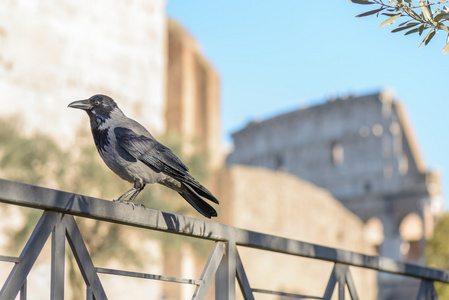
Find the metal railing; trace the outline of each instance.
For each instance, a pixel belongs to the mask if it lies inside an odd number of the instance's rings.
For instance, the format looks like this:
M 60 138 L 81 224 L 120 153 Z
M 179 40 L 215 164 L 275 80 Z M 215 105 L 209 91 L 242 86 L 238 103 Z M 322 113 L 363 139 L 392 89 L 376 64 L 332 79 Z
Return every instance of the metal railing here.
M 0 256 L 0 261 L 15 263 L 0 292 L 0 300 L 12 300 L 20 293 L 20 300 L 26 300 L 27 276 L 48 238 L 52 235 L 51 264 L 51 299 L 64 299 L 64 282 L 65 238 L 73 253 L 87 287 L 86 299 L 108 299 L 99 277 L 99 273 L 151 279 L 196 285 L 192 299 L 204 299 L 215 278 L 215 299 L 235 299 L 236 291 L 236 279 L 244 299 L 254 299 L 254 293 L 263 293 L 305 299 L 331 299 L 336 286 L 339 300 L 345 299 L 345 289 L 349 290 L 349 297 L 354 300 L 359 299 L 349 267 L 351 266 L 417 278 L 422 281 L 416 299 L 438 299 L 433 285 L 434 281 L 449 283 L 449 272 L 441 270 L 395 261 L 385 257 L 373 256 L 318 245 L 242 229 L 206 220 L 192 218 L 149 209 L 134 209 L 129 205 L 123 205 L 100 199 L 0 179 L 0 202 L 43 210 L 43 214 L 19 257 Z M 200 279 L 189 279 L 95 267 L 89 254 L 74 217 L 79 216 L 109 222 L 210 240 L 215 242 Z M 251 288 L 236 246 L 246 247 L 333 262 L 334 266 L 323 295 L 310 296 Z

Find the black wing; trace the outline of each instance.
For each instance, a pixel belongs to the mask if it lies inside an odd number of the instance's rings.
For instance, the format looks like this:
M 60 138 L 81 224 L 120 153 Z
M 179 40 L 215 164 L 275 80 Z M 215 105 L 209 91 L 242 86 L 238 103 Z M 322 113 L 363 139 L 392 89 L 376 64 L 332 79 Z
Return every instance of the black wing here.
M 157 172 L 162 172 L 177 177 L 187 175 L 188 169 L 184 164 L 171 150 L 160 143 L 156 140 L 142 135 L 138 135 L 133 131 L 127 128 L 117 127 L 114 130 L 118 144 L 126 150 L 131 155 L 135 158 L 143 162 Z

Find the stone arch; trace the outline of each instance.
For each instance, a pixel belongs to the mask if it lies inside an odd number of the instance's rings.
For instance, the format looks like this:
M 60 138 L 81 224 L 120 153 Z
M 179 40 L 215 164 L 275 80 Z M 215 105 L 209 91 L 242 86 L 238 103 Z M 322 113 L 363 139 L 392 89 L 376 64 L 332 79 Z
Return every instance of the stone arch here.
M 335 140 L 332 144 L 331 149 L 331 154 L 332 162 L 334 166 L 339 166 L 343 164 L 344 160 L 344 150 L 343 146 L 340 142 L 336 141 Z
M 414 213 L 409 213 L 400 221 L 399 231 L 402 241 L 400 250 L 403 257 L 406 261 L 418 261 L 421 256 L 421 242 L 424 237 L 424 227 L 423 220 L 418 214 Z
M 383 242 L 385 238 L 384 233 L 384 228 L 383 224 L 380 219 L 376 218 L 377 217 L 373 217 L 369 219 L 365 222 L 364 229 L 364 235 L 366 240 L 370 243 L 375 246 L 378 253 L 379 253 L 380 247 L 380 246 Z

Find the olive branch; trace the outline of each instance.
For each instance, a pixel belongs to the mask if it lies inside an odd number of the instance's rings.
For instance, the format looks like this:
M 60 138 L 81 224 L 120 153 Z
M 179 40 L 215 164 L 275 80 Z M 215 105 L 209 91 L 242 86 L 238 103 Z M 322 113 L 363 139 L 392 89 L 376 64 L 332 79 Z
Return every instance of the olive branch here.
M 419 0 L 388 0 L 388 2 L 383 0 L 348 0 L 351 2 L 364 5 L 377 5 L 381 7 L 358 15 L 355 17 L 363 17 L 373 15 L 384 15 L 390 18 L 382 22 L 379 27 L 381 28 L 393 24 L 403 16 L 408 20 L 399 24 L 396 28 L 390 32 L 395 33 L 405 31 L 404 35 L 417 33 L 421 36 L 426 33 L 419 47 L 428 44 L 439 30 L 447 32 L 446 44 L 442 51 L 443 55 L 449 53 L 449 8 L 442 5 L 449 2 L 449 0 L 434 2 Z

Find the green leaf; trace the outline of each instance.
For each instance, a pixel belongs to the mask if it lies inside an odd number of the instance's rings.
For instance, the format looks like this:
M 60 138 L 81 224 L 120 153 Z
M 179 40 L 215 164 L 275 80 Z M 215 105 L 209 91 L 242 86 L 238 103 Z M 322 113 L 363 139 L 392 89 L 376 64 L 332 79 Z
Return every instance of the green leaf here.
M 410 15 L 414 18 L 418 20 L 422 20 L 422 19 L 419 14 L 418 14 L 414 11 L 411 9 L 410 10 Z
M 412 21 L 410 20 L 407 21 L 399 24 L 398 26 L 401 27 L 409 23 L 410 22 Z
M 429 32 L 423 40 L 420 45 L 419 47 L 420 49 L 423 44 L 427 45 L 433 37 L 435 35 L 435 31 L 433 30 Z
M 408 26 L 415 26 L 421 24 L 420 22 L 412 22 L 407 25 Z
M 427 6 L 424 1 L 421 0 L 420 3 L 420 5 L 422 5 L 421 9 L 423 14 L 424 19 L 429 22 L 433 20 L 433 17 L 431 11 L 429 7 L 431 5 Z
M 365 0 L 348 0 L 353 3 L 367 5 L 374 4 L 376 3 Z
M 448 17 L 448 14 L 444 13 L 438 13 L 434 18 L 435 21 L 438 22 L 442 20 L 443 18 Z
M 427 45 L 434 36 L 436 32 L 435 31 L 434 29 L 433 31 L 431 31 L 427 37 L 425 39 L 425 45 Z
M 449 28 L 447 26 L 443 25 L 438 25 L 438 29 L 439 28 L 449 33 Z
M 423 21 L 421 17 L 414 11 L 410 8 L 406 6 L 403 6 L 403 8 L 404 12 L 408 14 L 408 15 L 414 19 L 419 21 Z
M 407 35 L 418 32 L 418 28 L 414 28 L 416 29 L 413 29 L 405 33 L 404 35 Z
M 447 45 L 443 48 L 442 53 L 445 54 L 449 53 L 449 43 L 447 44 L 445 44 Z
M 396 13 L 382 13 L 382 15 L 385 15 L 390 17 L 395 16 L 398 14 Z
M 419 35 L 421 36 L 425 28 L 425 25 L 421 25 L 418 29 Z
M 383 10 L 383 8 L 379 8 L 381 9 L 378 9 L 370 11 L 357 15 L 356 18 L 361 17 L 372 15 L 377 13 Z
M 397 14 L 386 20 L 380 24 L 379 28 L 381 28 L 388 25 L 392 25 L 401 15 L 401 13 Z
M 391 31 L 393 33 L 401 31 L 412 28 L 413 27 L 421 23 L 415 22 L 411 23 L 406 25 L 407 26 L 399 27 Z

